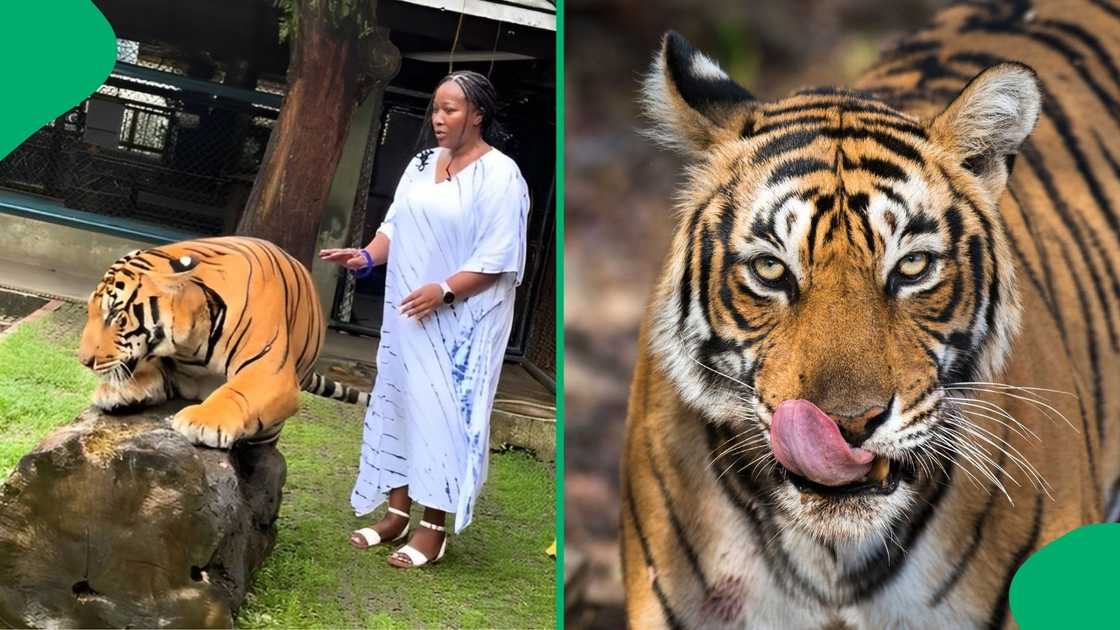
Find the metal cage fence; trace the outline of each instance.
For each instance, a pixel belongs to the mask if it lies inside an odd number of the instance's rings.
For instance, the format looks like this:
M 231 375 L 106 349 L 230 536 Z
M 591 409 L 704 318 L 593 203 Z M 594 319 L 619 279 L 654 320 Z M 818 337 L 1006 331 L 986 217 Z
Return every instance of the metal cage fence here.
M 199 235 L 232 233 L 250 191 L 277 117 L 281 97 L 275 85 L 249 90 L 183 76 L 182 68 L 156 58 L 135 64 L 119 61 L 110 77 L 92 96 L 35 132 L 0 163 L 0 188 L 47 197 L 75 210 L 161 225 Z

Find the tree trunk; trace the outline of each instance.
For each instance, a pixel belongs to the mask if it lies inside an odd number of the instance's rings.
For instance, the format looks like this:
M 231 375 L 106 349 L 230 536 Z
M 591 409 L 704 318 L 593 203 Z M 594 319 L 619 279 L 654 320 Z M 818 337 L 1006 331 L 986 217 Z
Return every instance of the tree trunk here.
M 75 421 L 52 432 L 28 455 L 0 488 L 0 627 L 230 627 L 245 596 L 252 575 L 272 550 L 287 464 L 274 444 L 236 447 L 229 451 L 196 447 L 170 427 L 165 418 L 187 404 L 179 401 L 129 416 L 105 416 L 90 408 Z
M 332 26 L 329 2 L 300 0 L 294 6 L 296 28 L 292 36 L 287 92 L 237 233 L 272 240 L 310 268 L 321 218 L 357 99 L 363 66 L 362 51 L 355 20 L 344 20 L 341 26 Z

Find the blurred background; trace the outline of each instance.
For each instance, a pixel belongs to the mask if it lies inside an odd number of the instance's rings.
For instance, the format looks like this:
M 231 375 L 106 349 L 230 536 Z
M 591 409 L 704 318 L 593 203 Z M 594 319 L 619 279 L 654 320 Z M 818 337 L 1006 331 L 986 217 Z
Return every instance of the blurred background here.
M 568 577 L 566 626 L 570 628 L 624 628 L 619 549 L 619 460 L 624 433 L 628 386 L 636 354 L 639 322 L 673 230 L 672 193 L 681 178 L 682 161 L 639 136 L 637 87 L 666 29 L 676 30 L 720 63 L 721 67 L 760 99 L 775 99 L 803 86 L 849 84 L 877 59 L 879 52 L 926 23 L 945 0 L 901 0 L 893 3 L 858 0 L 805 0 L 727 3 L 674 0 L 569 0 L 565 10 L 566 167 L 565 246 L 566 548 Z

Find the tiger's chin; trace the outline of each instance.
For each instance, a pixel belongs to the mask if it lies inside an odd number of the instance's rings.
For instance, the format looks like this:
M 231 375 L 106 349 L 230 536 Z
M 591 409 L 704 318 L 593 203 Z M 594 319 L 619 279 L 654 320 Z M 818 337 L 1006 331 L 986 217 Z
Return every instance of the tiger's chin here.
M 777 484 L 771 491 L 777 507 L 789 518 L 794 528 L 820 542 L 859 544 L 869 542 L 879 543 L 890 536 L 890 530 L 895 523 L 904 518 L 915 502 L 916 472 L 911 464 L 879 456 L 871 471 L 862 480 L 839 486 L 825 486 L 795 474 L 779 466 L 774 474 Z

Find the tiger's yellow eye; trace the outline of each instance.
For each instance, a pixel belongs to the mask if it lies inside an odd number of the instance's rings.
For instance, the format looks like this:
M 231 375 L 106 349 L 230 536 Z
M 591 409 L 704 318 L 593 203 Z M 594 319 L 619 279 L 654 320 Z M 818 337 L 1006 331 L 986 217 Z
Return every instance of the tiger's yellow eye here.
M 786 268 L 784 264 L 776 258 L 772 256 L 760 256 L 752 260 L 752 268 L 759 278 L 767 282 L 777 282 L 786 274 Z
M 926 271 L 930 264 L 931 258 L 929 254 L 922 252 L 909 253 L 901 259 L 897 266 L 898 273 L 907 278 L 915 278 L 921 275 Z

